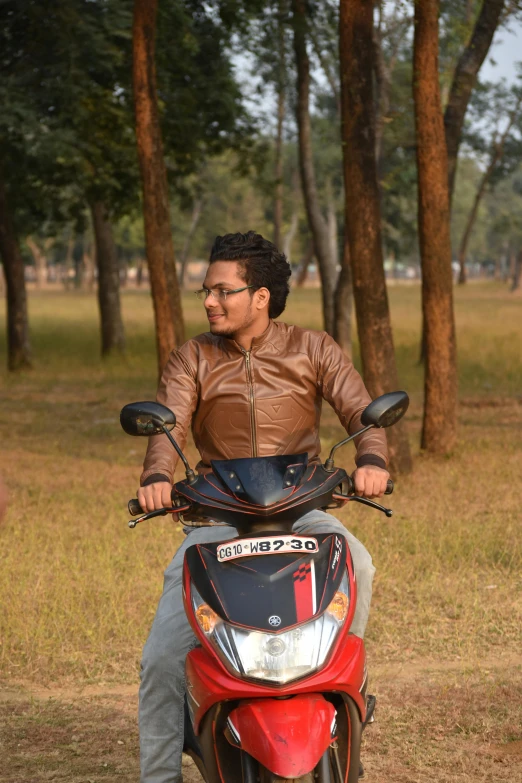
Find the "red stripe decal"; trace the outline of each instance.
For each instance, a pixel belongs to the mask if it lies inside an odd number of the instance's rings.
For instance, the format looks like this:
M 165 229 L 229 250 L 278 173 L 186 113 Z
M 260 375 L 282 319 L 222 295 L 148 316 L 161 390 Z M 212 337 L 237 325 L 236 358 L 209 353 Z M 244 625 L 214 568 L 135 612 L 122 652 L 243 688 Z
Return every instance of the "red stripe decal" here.
M 300 623 L 310 619 L 313 615 L 313 592 L 314 587 L 311 571 L 311 563 L 309 562 L 300 566 L 294 574 L 294 590 L 296 609 L 297 622 Z

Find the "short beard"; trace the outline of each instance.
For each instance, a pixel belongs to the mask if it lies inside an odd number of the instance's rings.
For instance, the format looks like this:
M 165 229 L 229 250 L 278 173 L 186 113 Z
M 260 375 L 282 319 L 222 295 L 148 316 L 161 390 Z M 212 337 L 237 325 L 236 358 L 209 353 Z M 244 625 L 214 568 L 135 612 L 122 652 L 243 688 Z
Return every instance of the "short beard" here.
M 247 327 L 251 324 L 253 320 L 252 315 L 252 308 L 250 303 L 249 308 L 245 316 L 245 318 L 241 326 L 236 329 L 225 328 L 219 331 L 211 331 L 212 334 L 229 339 L 234 339 L 237 332 L 243 328 Z

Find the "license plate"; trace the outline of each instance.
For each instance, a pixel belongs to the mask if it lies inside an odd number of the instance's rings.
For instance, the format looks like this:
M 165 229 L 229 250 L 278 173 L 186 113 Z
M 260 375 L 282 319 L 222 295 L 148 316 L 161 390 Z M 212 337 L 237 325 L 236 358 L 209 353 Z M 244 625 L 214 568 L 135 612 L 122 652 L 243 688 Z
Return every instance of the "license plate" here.
M 284 535 L 276 537 L 265 537 L 234 540 L 219 545 L 217 549 L 217 561 L 222 562 L 244 557 L 283 553 L 313 553 L 319 551 L 317 539 L 311 537 Z

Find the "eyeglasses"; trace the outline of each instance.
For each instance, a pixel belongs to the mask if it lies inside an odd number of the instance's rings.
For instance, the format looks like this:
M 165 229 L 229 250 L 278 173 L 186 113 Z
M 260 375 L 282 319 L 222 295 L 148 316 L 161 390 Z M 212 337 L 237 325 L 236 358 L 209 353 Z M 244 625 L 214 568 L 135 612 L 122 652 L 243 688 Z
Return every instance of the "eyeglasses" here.
M 225 301 L 228 295 L 237 293 L 241 292 L 250 288 L 255 288 L 255 285 L 250 285 L 240 288 L 231 290 L 223 289 L 211 289 L 203 288 L 194 292 L 196 296 L 199 300 L 206 300 L 210 294 L 216 301 L 220 300 Z

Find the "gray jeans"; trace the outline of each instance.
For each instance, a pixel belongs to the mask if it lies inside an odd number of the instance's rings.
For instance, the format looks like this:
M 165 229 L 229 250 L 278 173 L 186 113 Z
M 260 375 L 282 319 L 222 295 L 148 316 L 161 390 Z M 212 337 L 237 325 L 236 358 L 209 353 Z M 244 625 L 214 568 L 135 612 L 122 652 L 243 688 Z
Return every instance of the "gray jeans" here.
M 196 544 L 216 542 L 237 536 L 236 529 L 228 525 L 192 528 L 164 573 L 164 588 L 147 642 L 143 652 L 139 701 L 140 752 L 141 764 L 141 783 L 182 783 L 181 763 L 184 733 L 184 704 L 185 676 L 184 667 L 186 655 L 197 643 L 184 611 L 182 596 L 182 575 L 184 555 L 188 547 Z M 357 605 L 351 631 L 362 638 L 368 618 L 374 572 L 371 556 L 360 542 L 332 515 L 316 510 L 301 517 L 293 526 L 293 532 L 300 534 L 338 532 L 347 538 L 352 555 L 358 588 Z

